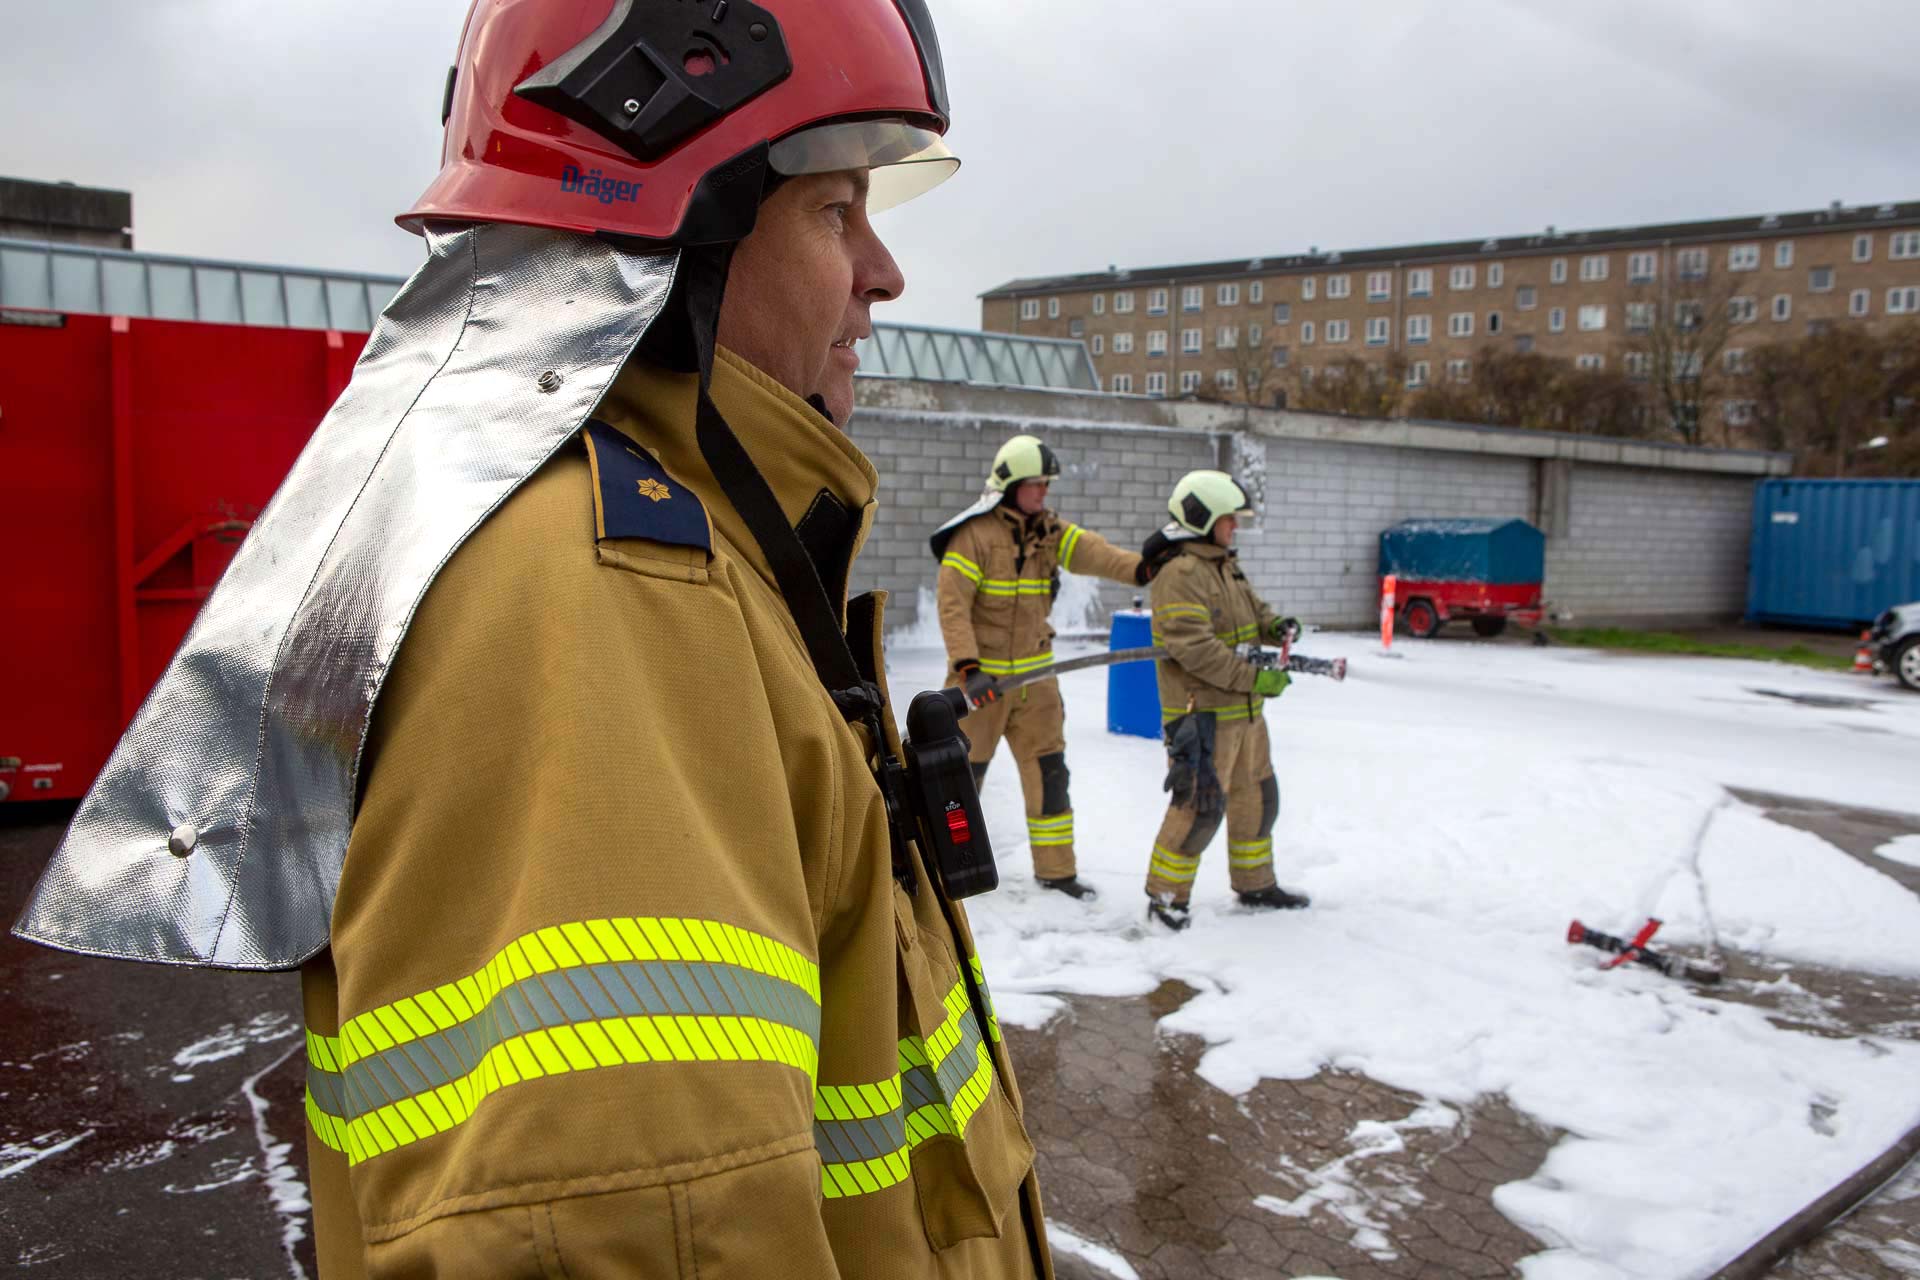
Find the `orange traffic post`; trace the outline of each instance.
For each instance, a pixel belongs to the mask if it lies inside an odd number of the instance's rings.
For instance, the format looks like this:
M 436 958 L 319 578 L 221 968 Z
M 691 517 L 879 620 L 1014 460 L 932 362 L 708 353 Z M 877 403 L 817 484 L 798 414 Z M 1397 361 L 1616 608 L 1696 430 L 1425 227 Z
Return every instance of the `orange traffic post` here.
M 1393 637 L 1394 618 L 1396 602 L 1397 576 L 1389 574 L 1383 577 L 1380 620 L 1382 648 L 1390 650 Z

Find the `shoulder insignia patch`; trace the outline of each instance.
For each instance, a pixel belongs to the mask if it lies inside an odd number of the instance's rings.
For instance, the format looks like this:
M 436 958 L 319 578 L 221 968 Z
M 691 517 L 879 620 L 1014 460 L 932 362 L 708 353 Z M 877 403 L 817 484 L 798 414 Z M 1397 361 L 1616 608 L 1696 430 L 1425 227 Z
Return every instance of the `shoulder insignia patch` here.
M 711 554 L 712 540 L 708 515 L 699 498 L 682 483 L 669 475 L 659 463 L 624 434 L 601 422 L 589 420 L 583 432 L 594 483 L 596 538 L 639 538 L 670 545 L 697 547 Z

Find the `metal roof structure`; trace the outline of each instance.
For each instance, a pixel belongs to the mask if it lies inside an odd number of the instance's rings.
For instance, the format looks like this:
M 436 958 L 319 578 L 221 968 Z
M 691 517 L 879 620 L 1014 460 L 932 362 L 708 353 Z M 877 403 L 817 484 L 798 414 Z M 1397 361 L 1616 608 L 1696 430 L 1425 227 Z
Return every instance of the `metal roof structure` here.
M 0 308 L 366 333 L 405 280 L 398 277 L 170 256 L 70 244 L 0 238 Z M 862 377 L 902 378 L 1067 390 L 1098 391 L 1099 382 L 1084 342 L 877 323 L 872 336 L 857 344 Z

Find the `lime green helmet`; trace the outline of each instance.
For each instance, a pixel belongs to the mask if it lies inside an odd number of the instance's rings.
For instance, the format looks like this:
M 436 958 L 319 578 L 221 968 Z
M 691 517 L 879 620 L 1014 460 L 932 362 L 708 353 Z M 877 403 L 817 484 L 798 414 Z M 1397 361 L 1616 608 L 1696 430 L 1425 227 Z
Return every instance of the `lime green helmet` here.
M 1059 461 L 1051 449 L 1034 436 L 1020 435 L 1008 440 L 995 455 L 988 479 L 989 488 L 1005 493 L 1023 481 L 1038 479 L 1050 480 L 1062 473 Z
M 1226 473 L 1215 470 L 1199 470 L 1187 473 L 1177 482 L 1166 505 L 1175 522 L 1190 533 L 1201 536 L 1209 535 L 1217 521 L 1224 516 L 1251 517 L 1252 513 L 1245 490 Z

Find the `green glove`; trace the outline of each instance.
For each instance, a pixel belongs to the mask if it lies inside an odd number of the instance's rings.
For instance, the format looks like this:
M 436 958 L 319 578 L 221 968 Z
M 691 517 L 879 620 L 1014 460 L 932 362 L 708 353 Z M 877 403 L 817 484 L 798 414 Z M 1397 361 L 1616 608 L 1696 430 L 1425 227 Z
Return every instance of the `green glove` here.
M 1282 669 L 1262 668 L 1256 674 L 1253 691 L 1257 694 L 1267 697 L 1277 697 L 1291 684 L 1290 674 Z
M 1298 620 L 1292 617 L 1272 618 L 1268 626 L 1269 637 L 1278 642 L 1298 641 L 1302 633 L 1302 627 Z

